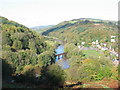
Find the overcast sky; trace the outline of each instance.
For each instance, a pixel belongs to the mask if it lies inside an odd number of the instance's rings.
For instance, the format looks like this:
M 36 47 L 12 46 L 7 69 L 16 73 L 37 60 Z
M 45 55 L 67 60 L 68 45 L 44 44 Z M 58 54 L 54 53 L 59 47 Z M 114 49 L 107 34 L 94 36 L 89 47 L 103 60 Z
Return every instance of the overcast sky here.
M 0 0 L 0 15 L 5 17 L 11 20 L 13 20 L 17 22 L 27 26 L 28 27 L 30 27 L 42 25 L 54 25 L 59 23 L 62 21 L 74 19 L 83 18 L 92 18 L 108 20 L 118 20 L 118 1 L 120 0 Z

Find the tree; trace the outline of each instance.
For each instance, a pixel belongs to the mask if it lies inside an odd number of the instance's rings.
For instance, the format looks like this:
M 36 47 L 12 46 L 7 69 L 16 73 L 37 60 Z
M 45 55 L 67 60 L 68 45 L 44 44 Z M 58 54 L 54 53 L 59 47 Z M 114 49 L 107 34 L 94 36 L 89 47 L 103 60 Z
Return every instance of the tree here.
M 35 53 L 36 51 L 35 43 L 33 39 L 29 39 L 29 46 L 27 46 L 31 49 L 29 50 L 33 50 Z
M 10 46 L 6 44 L 7 45 L 3 45 L 2 48 L 3 51 L 10 51 L 11 49 L 11 47 Z
M 17 50 L 22 49 L 22 42 L 17 40 L 16 39 L 13 43 L 12 48 L 16 49 Z
M 55 62 L 55 53 L 51 51 L 46 51 L 44 52 L 39 55 L 38 56 L 38 61 L 39 63 L 42 59 L 42 64 L 45 66 L 49 65 Z
M 12 74 L 14 70 L 10 64 L 8 64 L 8 62 L 4 59 L 2 59 L 2 75 L 3 79 L 5 79 L 9 77 L 10 75 L 11 77 L 11 73 Z
M 7 31 L 2 31 L 2 45 L 5 45 L 6 44 L 11 46 L 12 45 L 12 41 L 10 37 L 10 33 L 6 32 Z
M 65 78 L 65 74 L 63 70 L 62 70 L 60 66 L 53 64 L 49 66 L 48 65 L 47 69 L 44 70 L 44 68 L 42 72 L 42 77 L 44 77 L 46 82 L 50 84 L 52 86 L 62 86 L 64 84 Z
M 26 33 L 25 37 L 23 37 L 21 41 L 23 46 L 22 45 L 22 49 L 26 50 L 27 49 L 28 49 L 29 42 L 29 38 Z

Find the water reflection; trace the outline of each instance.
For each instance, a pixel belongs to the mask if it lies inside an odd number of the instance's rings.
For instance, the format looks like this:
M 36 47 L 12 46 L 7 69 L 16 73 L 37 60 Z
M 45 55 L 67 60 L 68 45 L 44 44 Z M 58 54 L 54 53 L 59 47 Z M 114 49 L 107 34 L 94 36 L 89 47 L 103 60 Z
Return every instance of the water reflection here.
M 70 65 L 69 65 L 67 60 L 60 59 L 58 62 L 58 65 L 62 67 L 62 69 L 66 69 L 70 67 Z
M 57 55 L 56 60 L 56 61 L 58 64 L 59 65 L 64 69 L 66 69 L 70 67 L 67 60 L 66 59 L 62 57 L 62 54 L 59 58 L 59 60 Z M 61 45 L 60 46 L 59 45 L 55 51 L 56 51 L 56 54 L 64 53 L 64 47 L 65 46 Z

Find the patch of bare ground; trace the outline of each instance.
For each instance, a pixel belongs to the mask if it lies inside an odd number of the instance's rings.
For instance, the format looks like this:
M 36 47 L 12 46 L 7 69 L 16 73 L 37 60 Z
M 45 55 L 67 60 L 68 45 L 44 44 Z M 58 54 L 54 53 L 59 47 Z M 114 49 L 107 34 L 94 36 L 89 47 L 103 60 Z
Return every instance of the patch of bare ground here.
M 103 79 L 103 80 L 91 82 L 69 82 L 71 81 L 65 82 L 67 83 L 63 86 L 68 87 L 75 89 L 80 88 L 113 88 L 115 90 L 119 90 L 120 86 L 119 87 L 119 82 L 117 80 L 109 79 Z

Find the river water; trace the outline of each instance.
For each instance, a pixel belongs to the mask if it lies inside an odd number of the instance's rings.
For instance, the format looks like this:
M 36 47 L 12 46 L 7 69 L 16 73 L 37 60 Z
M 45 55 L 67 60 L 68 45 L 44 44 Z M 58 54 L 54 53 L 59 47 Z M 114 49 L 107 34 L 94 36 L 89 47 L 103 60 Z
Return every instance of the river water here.
M 57 64 L 58 62 L 58 66 L 59 65 L 63 68 L 61 69 L 66 69 L 70 67 L 70 65 L 69 65 L 67 60 L 64 58 L 63 59 L 61 55 L 59 60 L 57 56 L 55 61 L 56 61 Z M 61 45 L 56 48 L 58 49 L 55 49 L 56 53 L 57 54 L 64 53 L 64 47 L 65 46 Z

